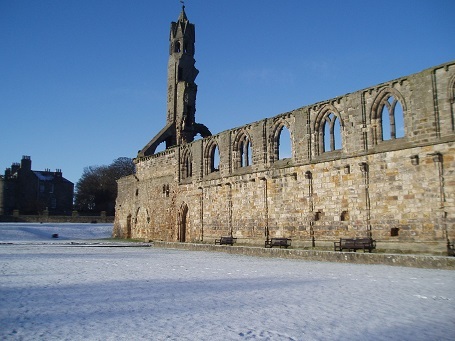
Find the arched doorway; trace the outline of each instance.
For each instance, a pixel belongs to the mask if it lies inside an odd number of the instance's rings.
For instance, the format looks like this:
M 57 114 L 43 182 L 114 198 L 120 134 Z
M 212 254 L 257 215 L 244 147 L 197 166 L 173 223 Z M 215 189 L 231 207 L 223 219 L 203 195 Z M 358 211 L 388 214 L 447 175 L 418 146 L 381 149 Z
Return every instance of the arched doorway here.
M 179 211 L 179 222 L 178 241 L 181 242 L 185 242 L 186 240 L 186 236 L 188 220 L 188 207 L 185 202 L 184 204 L 183 202 Z

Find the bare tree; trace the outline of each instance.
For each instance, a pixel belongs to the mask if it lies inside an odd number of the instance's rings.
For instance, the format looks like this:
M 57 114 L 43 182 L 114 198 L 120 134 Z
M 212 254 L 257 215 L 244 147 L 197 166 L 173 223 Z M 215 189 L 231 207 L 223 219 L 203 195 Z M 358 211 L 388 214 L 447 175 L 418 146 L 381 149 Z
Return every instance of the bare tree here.
M 135 167 L 132 159 L 125 157 L 120 157 L 112 162 L 110 165 L 94 166 L 85 167 L 81 177 L 76 185 L 75 192 L 75 207 L 79 212 L 98 213 L 105 210 L 108 215 L 115 214 L 115 202 L 117 194 L 117 180 L 125 176 L 130 175 L 135 173 Z

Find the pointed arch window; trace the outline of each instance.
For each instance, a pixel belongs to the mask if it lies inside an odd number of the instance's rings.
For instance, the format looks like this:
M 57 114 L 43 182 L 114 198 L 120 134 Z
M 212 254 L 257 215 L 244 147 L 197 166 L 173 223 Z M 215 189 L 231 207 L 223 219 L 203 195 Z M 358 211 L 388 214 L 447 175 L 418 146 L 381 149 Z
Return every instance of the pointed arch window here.
M 245 136 L 245 138 L 241 141 L 240 148 L 241 163 L 240 167 L 245 167 L 251 165 L 252 163 L 252 149 L 251 144 L 247 136 Z
M 191 178 L 192 176 L 192 156 L 190 152 L 186 152 L 183 156 L 182 160 L 181 169 L 181 178 L 184 179 Z
M 210 166 L 211 172 L 215 172 L 219 171 L 220 156 L 219 149 L 217 145 L 213 145 L 215 146 L 213 147 L 210 155 Z
M 239 157 L 238 162 L 238 167 L 246 167 L 251 165 L 252 163 L 252 148 L 250 140 L 248 136 L 249 135 L 243 134 L 240 138 L 237 149 Z
M 326 152 L 331 151 L 338 150 L 342 148 L 341 127 L 340 121 L 337 115 L 336 116 L 333 112 L 329 112 L 323 119 L 322 130 L 322 143 L 323 151 Z
M 220 155 L 219 148 L 217 144 L 213 139 L 208 145 L 206 149 L 205 150 L 205 174 L 209 174 L 220 171 L 219 170 L 220 164 Z
M 175 44 L 174 52 L 179 53 L 181 52 L 181 45 L 180 41 L 176 41 Z
M 371 112 L 373 138 L 372 143 L 377 144 L 382 141 L 393 140 L 398 138 L 402 138 L 406 137 L 404 114 L 406 111 L 406 104 L 399 91 L 393 88 L 384 88 L 377 96 L 373 104 Z
M 381 134 L 383 141 L 392 139 L 401 138 L 405 137 L 404 124 L 404 120 L 403 109 L 401 104 L 393 95 L 389 95 L 385 97 L 380 106 Z
M 286 125 L 283 124 L 278 130 L 278 134 L 276 135 L 275 152 L 275 160 L 279 160 L 289 158 L 293 157 L 292 156 L 292 145 L 291 134 L 289 130 Z
M 187 157 L 185 161 L 186 171 L 186 177 L 192 177 L 192 160 L 191 155 L 187 155 Z

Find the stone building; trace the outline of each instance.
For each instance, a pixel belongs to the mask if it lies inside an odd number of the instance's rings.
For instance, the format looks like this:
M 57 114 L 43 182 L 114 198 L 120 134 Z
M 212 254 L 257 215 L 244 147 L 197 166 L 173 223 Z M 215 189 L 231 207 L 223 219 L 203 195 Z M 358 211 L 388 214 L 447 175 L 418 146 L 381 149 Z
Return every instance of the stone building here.
M 447 242 L 455 240 L 455 61 L 335 98 L 303 107 L 214 135 L 204 126 L 195 122 L 195 106 L 197 86 L 194 82 L 198 72 L 194 65 L 195 26 L 189 22 L 183 7 L 178 21 L 171 24 L 168 74 L 167 125 L 138 154 L 135 160 L 136 174 L 119 180 L 113 236 L 184 242 L 211 242 L 223 235 L 233 235 L 240 244 L 263 245 L 266 237 L 280 236 L 291 238 L 294 247 L 333 247 L 333 242 L 341 237 L 374 237 L 378 250 L 445 254 Z M 289 138 L 292 150 L 289 157 L 284 158 L 279 150 L 284 138 Z M 166 151 L 155 153 L 156 147 L 162 142 L 166 142 Z M 194 140 L 199 133 L 203 138 Z
M 60 168 L 53 172 L 48 169 L 43 171 L 36 171 L 32 170 L 32 162 L 30 156 L 23 156 L 20 163 L 13 163 L 11 167 L 6 169 L 3 177 L 0 177 L 0 215 L 11 215 L 15 211 L 21 214 L 39 214 L 45 211 L 51 214 L 62 214 L 71 213 L 72 209 L 74 187 L 73 183 L 63 177 Z

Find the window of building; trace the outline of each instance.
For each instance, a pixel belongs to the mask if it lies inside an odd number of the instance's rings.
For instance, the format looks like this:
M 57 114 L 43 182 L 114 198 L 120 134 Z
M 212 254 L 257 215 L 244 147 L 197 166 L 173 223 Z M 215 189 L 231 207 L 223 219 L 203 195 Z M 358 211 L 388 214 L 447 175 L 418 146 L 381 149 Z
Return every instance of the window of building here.
M 190 156 L 191 155 L 188 155 L 185 162 L 186 168 L 186 176 L 188 177 L 192 177 L 192 160 Z
M 241 140 L 239 145 L 240 163 L 240 167 L 244 167 L 248 166 L 252 164 L 252 149 L 250 141 L 247 135 L 244 135 Z
M 397 138 L 401 138 L 405 136 L 404 125 L 404 120 L 403 109 L 399 101 L 395 97 L 390 95 L 384 99 L 380 108 L 381 112 L 380 119 L 381 117 L 381 122 L 382 140 L 388 140 Z
M 322 119 L 324 120 L 323 125 L 323 133 L 322 137 L 323 141 L 323 151 L 325 152 L 337 150 L 341 149 L 342 145 L 341 130 L 341 125 L 339 120 L 337 116 L 332 112 L 331 112 Z
M 283 125 L 280 130 L 278 135 L 277 142 L 278 147 L 277 150 L 277 160 L 289 158 L 293 157 L 292 156 L 292 150 L 291 135 L 289 129 L 285 126 Z
M 190 152 L 188 151 L 185 153 L 184 154 L 182 159 L 183 161 L 181 167 L 181 175 L 182 179 L 184 179 L 192 177 L 192 157 Z
M 220 155 L 218 146 L 215 143 L 211 150 L 210 155 L 210 172 L 215 172 L 219 171 Z
M 207 145 L 204 149 L 204 175 L 206 175 L 210 174 L 214 172 L 218 172 L 220 167 L 220 153 L 218 145 L 216 141 L 216 139 L 211 139 L 207 141 Z
M 175 47 L 174 52 L 179 53 L 180 53 L 181 49 L 181 45 L 180 41 L 176 41 L 175 43 Z
M 383 141 L 391 140 L 399 138 L 403 138 L 406 136 L 404 114 L 406 111 L 406 104 L 400 93 L 395 88 L 384 88 L 378 95 L 373 103 L 371 112 L 373 136 L 373 143 L 377 144 Z

